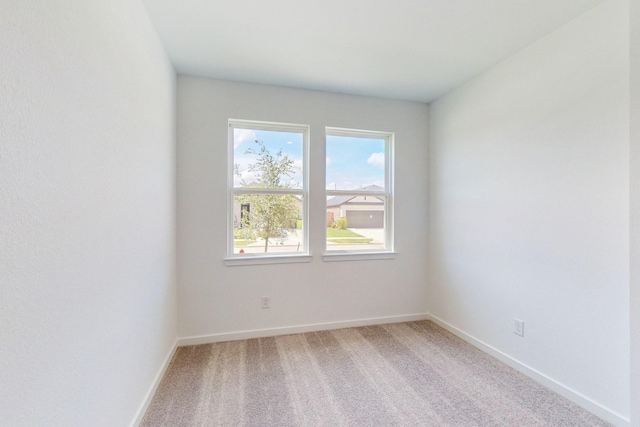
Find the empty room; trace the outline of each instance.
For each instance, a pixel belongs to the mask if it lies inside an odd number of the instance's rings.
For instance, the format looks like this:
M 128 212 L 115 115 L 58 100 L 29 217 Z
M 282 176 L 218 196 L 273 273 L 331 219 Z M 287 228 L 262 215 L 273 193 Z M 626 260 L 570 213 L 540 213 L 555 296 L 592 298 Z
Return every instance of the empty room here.
M 342 0 L 313 1 L 149 0 L 0 0 L 0 426 L 640 426 L 640 4 L 634 0 Z

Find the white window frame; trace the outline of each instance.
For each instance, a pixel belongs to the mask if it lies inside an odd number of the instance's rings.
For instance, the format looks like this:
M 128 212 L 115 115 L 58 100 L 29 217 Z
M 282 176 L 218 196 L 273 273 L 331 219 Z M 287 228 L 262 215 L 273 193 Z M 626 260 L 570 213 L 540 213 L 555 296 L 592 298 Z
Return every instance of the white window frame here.
M 385 245 L 384 249 L 358 250 L 327 250 L 327 242 L 325 233 L 323 260 L 329 261 L 384 259 L 395 259 L 394 244 L 394 223 L 393 219 L 394 207 L 394 152 L 395 134 L 391 132 L 374 131 L 333 127 L 325 127 L 325 146 L 327 136 L 334 136 L 385 139 L 385 175 L 384 179 L 385 185 L 384 191 L 348 190 L 325 190 L 325 214 L 327 209 L 326 201 L 332 196 L 374 196 L 383 197 L 385 201 L 384 227 Z
M 227 266 L 259 264 L 269 264 L 303 262 L 311 262 L 311 257 L 309 253 L 309 139 L 310 125 L 235 119 L 228 120 L 227 168 L 227 255 L 224 261 Z M 234 196 L 241 194 L 289 194 L 302 197 L 302 228 L 303 242 L 301 251 L 294 253 L 272 253 L 238 254 L 234 253 Z M 258 130 L 291 132 L 302 133 L 303 139 L 302 155 L 303 159 L 302 189 L 234 188 L 234 128 Z

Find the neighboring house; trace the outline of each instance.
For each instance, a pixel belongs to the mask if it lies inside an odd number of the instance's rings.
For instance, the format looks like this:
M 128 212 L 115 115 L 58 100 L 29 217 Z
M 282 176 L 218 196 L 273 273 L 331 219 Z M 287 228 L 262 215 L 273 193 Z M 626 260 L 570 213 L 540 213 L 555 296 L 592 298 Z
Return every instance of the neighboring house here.
M 375 196 L 359 196 L 336 196 L 327 200 L 327 226 L 330 226 L 337 219 L 343 217 L 347 219 L 348 228 L 384 228 L 384 200 Z M 361 188 L 362 190 L 377 191 L 381 191 L 384 189 L 376 185 L 372 185 Z
M 240 227 L 241 225 L 241 220 L 245 213 L 246 212 L 250 212 L 250 204 L 242 204 L 235 203 L 234 206 L 234 211 L 233 218 L 234 228 Z

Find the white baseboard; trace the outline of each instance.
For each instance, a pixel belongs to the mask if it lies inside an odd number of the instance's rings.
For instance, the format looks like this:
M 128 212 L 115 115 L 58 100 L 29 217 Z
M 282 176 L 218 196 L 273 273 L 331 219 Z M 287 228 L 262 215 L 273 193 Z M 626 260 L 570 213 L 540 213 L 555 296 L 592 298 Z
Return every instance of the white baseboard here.
M 218 342 L 284 335 L 317 331 L 337 329 L 391 323 L 425 320 L 430 318 L 427 313 L 419 313 L 419 314 L 379 317 L 333 322 L 310 324 L 284 327 L 260 329 L 196 336 L 186 337 L 178 339 L 178 346 L 183 346 L 205 344 Z
M 568 399 L 606 421 L 618 427 L 629 427 L 631 423 L 629 419 L 609 409 L 567 386 L 542 373 L 495 348 L 472 336 L 441 319 L 429 314 L 428 319 L 481 350 L 522 373 L 537 382 L 545 386 L 560 395 Z
M 161 366 L 143 400 L 133 420 L 130 425 L 130 427 L 136 427 L 139 425 L 143 418 L 149 405 L 150 404 L 161 381 L 178 347 L 178 340 L 176 340 L 164 360 Z

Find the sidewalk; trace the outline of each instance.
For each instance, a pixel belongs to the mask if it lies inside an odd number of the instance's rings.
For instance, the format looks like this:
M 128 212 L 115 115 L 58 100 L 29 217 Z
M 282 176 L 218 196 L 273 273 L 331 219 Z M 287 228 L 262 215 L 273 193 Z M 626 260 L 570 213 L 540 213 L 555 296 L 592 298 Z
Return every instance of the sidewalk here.
M 359 250 L 384 249 L 384 229 L 349 229 L 352 231 L 368 238 L 373 238 L 373 241 L 367 244 L 357 243 L 349 244 L 341 243 L 327 242 L 327 251 L 348 250 Z M 302 250 L 302 236 L 301 230 L 289 230 L 288 235 L 284 238 L 271 238 L 268 247 L 268 253 L 295 253 Z M 260 239 L 249 245 L 236 247 L 234 252 L 238 253 L 240 249 L 244 249 L 245 253 L 255 254 L 260 253 L 264 253 L 264 239 Z

